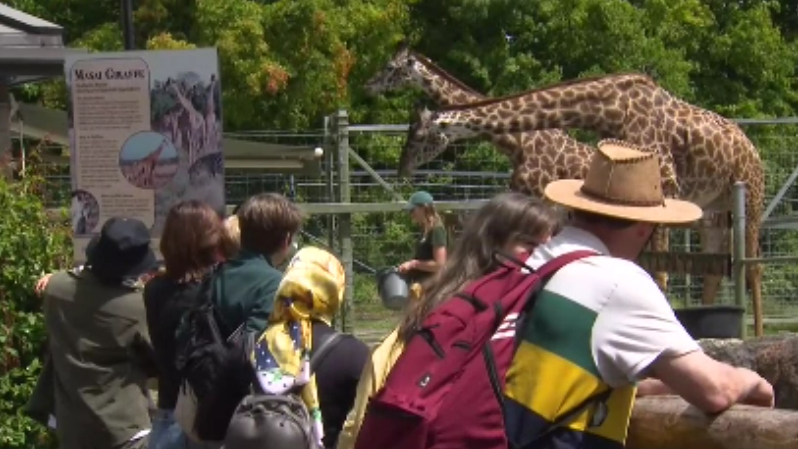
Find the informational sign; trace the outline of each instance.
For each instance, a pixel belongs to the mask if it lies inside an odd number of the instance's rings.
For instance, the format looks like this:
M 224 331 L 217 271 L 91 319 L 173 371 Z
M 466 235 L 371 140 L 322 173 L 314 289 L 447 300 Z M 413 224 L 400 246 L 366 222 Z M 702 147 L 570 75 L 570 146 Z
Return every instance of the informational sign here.
M 69 91 L 69 120 L 72 196 L 71 212 L 76 263 L 85 261 L 85 247 L 92 237 L 99 233 L 105 221 L 112 217 L 126 217 L 140 219 L 150 228 L 156 253 L 167 212 L 175 203 L 185 200 L 201 200 L 223 213 L 225 206 L 222 140 L 221 91 L 216 48 L 190 50 L 146 51 L 68 55 L 65 61 L 66 78 Z

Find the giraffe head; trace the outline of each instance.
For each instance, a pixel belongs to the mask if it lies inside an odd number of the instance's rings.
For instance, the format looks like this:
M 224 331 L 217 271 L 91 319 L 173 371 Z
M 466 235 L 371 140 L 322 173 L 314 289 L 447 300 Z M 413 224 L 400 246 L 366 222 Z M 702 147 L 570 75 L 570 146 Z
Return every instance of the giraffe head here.
M 447 135 L 443 133 L 435 122 L 435 113 L 426 108 L 420 101 L 413 110 L 408 131 L 407 139 L 399 160 L 399 177 L 409 177 L 416 168 L 429 162 L 445 150 L 449 141 Z
M 384 68 L 367 81 L 365 88 L 366 92 L 370 95 L 378 95 L 388 91 L 400 88 L 409 85 L 418 79 L 423 66 L 407 43 L 401 42 L 394 54 Z

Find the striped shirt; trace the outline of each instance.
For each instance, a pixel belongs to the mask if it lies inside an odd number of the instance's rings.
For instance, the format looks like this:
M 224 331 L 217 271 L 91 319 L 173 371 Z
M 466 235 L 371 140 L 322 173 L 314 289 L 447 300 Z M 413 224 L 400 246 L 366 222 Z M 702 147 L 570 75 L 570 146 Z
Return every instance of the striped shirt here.
M 608 399 L 587 409 L 576 418 L 529 447 L 552 449 L 611 449 L 624 447 L 637 382 L 659 355 L 679 356 L 700 349 L 677 320 L 667 300 L 648 274 L 633 262 L 606 256 L 593 256 L 571 263 L 554 275 L 539 295 L 532 315 L 520 332 L 520 343 L 506 378 L 506 421 L 508 437 L 522 449 L 551 423 L 589 397 L 608 389 L 614 389 Z M 577 250 L 591 250 L 608 255 L 607 247 L 595 236 L 577 228 L 567 227 L 563 232 L 537 250 L 527 262 L 533 268 L 538 268 L 552 258 Z

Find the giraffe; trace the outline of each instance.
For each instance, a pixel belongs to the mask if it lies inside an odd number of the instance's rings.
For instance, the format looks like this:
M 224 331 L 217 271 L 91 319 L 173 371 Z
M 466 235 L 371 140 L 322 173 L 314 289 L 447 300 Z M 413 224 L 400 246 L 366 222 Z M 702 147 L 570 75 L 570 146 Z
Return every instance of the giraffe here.
M 178 108 L 174 108 L 163 115 L 163 124 L 162 128 L 167 132 L 172 143 L 175 148 L 182 148 L 182 134 L 179 125 L 179 118 L 182 113 L 182 110 Z
M 80 199 L 77 194 L 73 194 L 71 205 L 71 218 L 73 226 L 73 232 L 77 235 L 81 235 L 86 233 L 87 215 L 83 203 Z
M 513 169 L 509 188 L 513 190 L 541 197 L 544 188 L 551 181 L 559 179 L 582 178 L 586 173 L 590 158 L 594 150 L 591 146 L 578 142 L 562 130 L 554 129 L 512 134 L 493 134 L 486 136 L 511 162 Z M 438 104 L 446 106 L 472 103 L 487 98 L 456 79 L 422 55 L 414 52 L 403 43 L 384 68 L 367 82 L 366 90 L 373 95 L 414 85 L 419 87 Z M 404 158 L 400 163 L 400 175 L 409 175 L 414 168 L 430 161 L 408 158 Z
M 206 129 L 205 120 L 202 114 L 194 108 L 192 103 L 184 94 L 176 83 L 169 81 L 167 83 L 167 88 L 171 90 L 177 100 L 181 105 L 189 121 L 189 126 L 187 138 L 189 162 L 188 166 L 191 166 L 196 159 L 201 156 L 202 148 L 205 142 L 205 133 Z
M 764 192 L 764 174 L 763 165 L 757 149 L 737 125 L 726 118 L 678 99 L 652 81 L 647 83 L 631 80 L 628 75 L 617 74 L 569 81 L 505 97 L 486 100 L 470 104 L 446 107 L 432 113 L 419 115 L 422 122 L 415 127 L 417 134 L 425 139 L 423 146 L 414 145 L 416 151 L 438 154 L 452 141 L 484 134 L 495 134 L 553 128 L 577 128 L 593 130 L 636 144 L 648 150 L 658 152 L 664 159 L 664 166 L 671 165 L 678 176 L 676 196 L 697 203 L 705 212 L 705 218 L 711 213 L 731 211 L 732 187 L 735 182 L 744 182 L 747 188 L 746 209 L 750 219 L 746 221 L 746 258 L 759 258 L 759 234 Z M 761 265 L 747 264 L 746 277 L 752 293 L 756 335 L 762 335 Z M 703 252 L 719 252 L 729 241 L 728 228 L 702 228 L 700 232 Z M 721 280 L 719 276 L 705 276 L 702 300 L 705 304 L 713 303 Z
M 204 119 L 206 128 L 205 135 L 206 138 L 205 151 L 216 151 L 218 148 L 219 140 L 216 112 L 215 94 L 218 81 L 215 75 L 211 75 L 210 83 L 206 90 L 205 117 Z
M 513 168 L 509 185 L 510 189 L 542 198 L 545 186 L 552 181 L 559 179 L 584 179 L 594 148 L 578 141 L 559 129 L 545 129 L 531 132 L 492 134 L 479 136 L 488 138 L 510 161 Z M 444 106 L 473 103 L 487 98 L 458 80 L 424 56 L 411 50 L 409 46 L 403 42 L 383 69 L 372 77 L 366 84 L 365 89 L 371 96 L 410 86 L 417 86 L 437 103 Z M 411 157 L 412 151 L 403 151 L 400 161 L 399 176 L 409 176 L 414 168 L 430 161 L 435 155 L 419 152 L 421 159 Z M 651 241 L 651 250 L 658 252 L 668 251 L 668 231 L 662 228 Z M 667 285 L 667 273 L 657 272 L 654 276 L 659 287 L 664 291 Z M 641 76 L 641 81 L 645 82 L 649 79 Z M 417 131 L 410 128 L 409 135 Z M 410 123 L 419 123 L 418 119 Z
M 136 186 L 142 188 L 153 188 L 155 184 L 155 170 L 159 158 L 164 149 L 167 147 L 167 140 L 165 137 L 157 148 L 140 160 L 133 163 L 130 172 L 134 181 Z

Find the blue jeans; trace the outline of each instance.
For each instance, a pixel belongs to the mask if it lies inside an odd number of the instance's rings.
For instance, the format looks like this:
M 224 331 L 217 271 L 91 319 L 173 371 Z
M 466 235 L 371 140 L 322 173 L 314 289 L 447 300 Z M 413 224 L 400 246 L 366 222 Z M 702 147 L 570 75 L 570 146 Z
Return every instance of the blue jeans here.
M 158 409 L 155 413 L 152 419 L 152 429 L 149 435 L 149 444 L 148 449 L 210 449 L 215 445 L 195 442 L 185 435 L 180 426 L 175 419 L 173 410 Z

